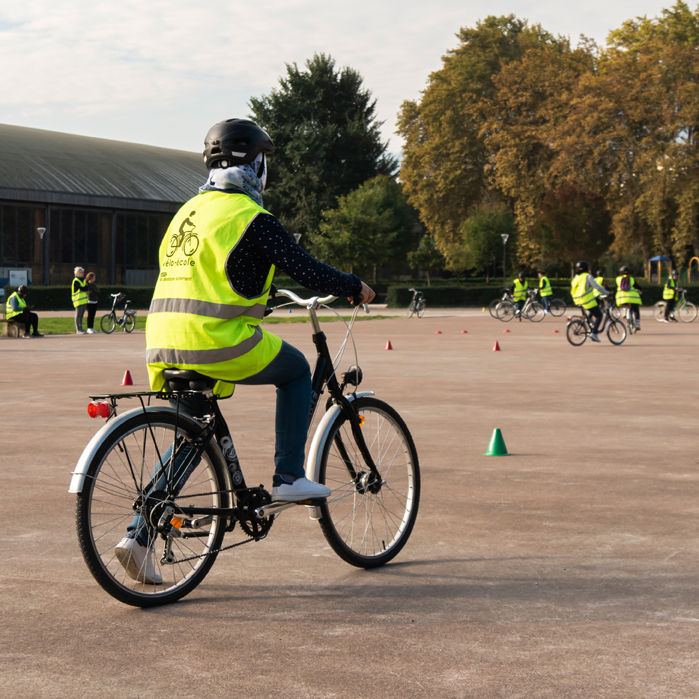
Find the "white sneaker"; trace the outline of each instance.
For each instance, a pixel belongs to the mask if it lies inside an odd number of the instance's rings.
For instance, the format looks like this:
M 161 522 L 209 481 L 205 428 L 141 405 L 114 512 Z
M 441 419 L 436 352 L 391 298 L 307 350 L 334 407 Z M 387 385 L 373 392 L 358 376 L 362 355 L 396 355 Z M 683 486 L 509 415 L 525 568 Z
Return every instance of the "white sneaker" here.
M 97 334 L 98 331 L 97 331 L 92 328 L 88 328 L 86 332 L 88 334 Z
M 134 539 L 125 536 L 117 545 L 114 550 L 115 555 L 125 570 L 129 577 L 140 582 L 144 582 L 148 584 L 157 585 L 162 584 L 162 578 L 155 569 L 153 562 L 153 551 L 140 544 Z
M 272 490 L 272 502 L 297 502 L 310 499 L 328 498 L 331 494 L 331 490 L 324 485 L 311 481 L 304 477 L 298 478 L 292 482 L 283 476 L 274 476 L 274 486 Z
M 590 339 L 595 342 L 601 342 L 597 334 L 591 333 L 590 335 Z
M 87 334 L 87 332 L 82 330 L 78 330 L 77 329 L 76 334 L 80 335 L 85 334 Z

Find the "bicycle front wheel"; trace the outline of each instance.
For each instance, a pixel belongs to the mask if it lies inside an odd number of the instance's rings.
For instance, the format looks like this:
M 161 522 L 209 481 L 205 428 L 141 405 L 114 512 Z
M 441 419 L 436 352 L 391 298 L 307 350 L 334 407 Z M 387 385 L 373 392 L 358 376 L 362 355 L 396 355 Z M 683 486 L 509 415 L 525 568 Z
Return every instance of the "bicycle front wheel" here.
M 563 300 L 559 299 L 554 299 L 550 301 L 550 313 L 555 317 L 559 317 L 563 315 L 566 311 L 567 306 Z
M 664 317 L 666 305 L 666 301 L 660 301 L 653 305 L 653 314 L 656 321 L 661 322 L 664 320 Z
M 621 345 L 625 340 L 627 336 L 626 326 L 619 320 L 611 320 L 607 329 L 607 336 L 610 342 L 615 345 Z
M 569 343 L 575 346 L 580 346 L 587 340 L 587 329 L 586 324 L 581 318 L 575 318 L 568 323 L 566 332 L 566 336 Z
M 343 413 L 337 418 L 327 438 L 322 454 L 319 479 L 333 491 L 326 505 L 321 506 L 320 526 L 329 544 L 342 559 L 354 566 L 365 568 L 378 567 L 392 560 L 405 545 L 411 533 L 417 516 L 420 493 L 420 477 L 417 453 L 408 428 L 395 410 L 385 403 L 370 397 L 357 398 L 357 407 L 364 420 L 362 430 L 367 446 L 381 477 L 377 492 L 371 483 L 371 474 L 360 453 L 347 418 Z
M 502 299 L 494 299 L 489 305 L 489 309 L 488 309 L 491 316 L 492 317 L 497 319 L 497 316 L 496 311 L 497 307 L 502 301 Z
M 415 305 L 412 301 L 407 310 L 406 315 L 407 318 L 411 318 L 415 311 Z
M 515 314 L 515 307 L 513 303 L 507 302 L 500 302 L 496 308 L 496 317 L 500 320 L 504 322 L 509 322 L 514 318 Z
M 545 316 L 545 310 L 543 306 L 537 302 L 533 302 L 527 309 L 525 316 L 527 319 L 533 322 L 540 322 Z
M 135 314 L 127 314 L 125 318 L 123 327 L 126 332 L 130 333 L 134 330 L 135 326 Z
M 225 487 L 222 459 L 214 443 L 209 443 L 198 463 L 194 460 L 196 450 L 192 443 L 199 435 L 181 419 L 175 428 L 175 415 L 162 411 L 136 414 L 108 436 L 92 458 L 82 492 L 77 495 L 76 520 L 79 544 L 85 561 L 92 575 L 105 591 L 123 603 L 139 607 L 148 607 L 173 602 L 192 591 L 204 578 L 213 564 L 223 539 L 226 522 L 218 516 L 202 517 L 184 524 L 180 530 L 180 538 L 172 538 L 171 559 L 164 559 L 165 543 L 151 522 L 159 517 L 157 502 L 165 500 L 175 506 L 222 507 L 222 492 Z M 124 561 L 123 542 L 128 527 L 142 542 L 143 549 L 151 551 L 138 562 L 135 554 Z M 156 494 L 149 498 L 146 489 L 154 474 L 161 473 L 164 467 L 167 471 L 156 484 Z M 148 578 L 148 557 L 160 581 Z
M 114 315 L 110 313 L 102 317 L 100 321 L 100 326 L 102 331 L 107 334 L 111 334 L 114 330 L 116 326 L 116 320 Z
M 679 309 L 678 314 L 681 321 L 687 323 L 692 322 L 696 319 L 697 315 L 697 307 L 693 303 L 689 302 L 685 302 L 685 304 Z
M 426 305 L 425 302 L 422 302 L 418 304 L 417 310 L 417 314 L 418 318 L 422 318 L 424 316 L 425 310 Z

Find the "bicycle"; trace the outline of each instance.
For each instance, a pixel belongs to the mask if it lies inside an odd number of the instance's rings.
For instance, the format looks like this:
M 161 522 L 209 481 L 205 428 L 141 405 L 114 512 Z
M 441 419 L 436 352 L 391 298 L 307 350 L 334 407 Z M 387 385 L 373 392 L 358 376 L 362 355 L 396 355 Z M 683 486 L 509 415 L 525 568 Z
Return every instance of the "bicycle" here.
M 567 310 L 567 306 L 564 300 L 556 298 L 549 301 L 549 310 L 552 316 L 557 317 L 563 316 Z
M 496 308 L 496 315 L 498 319 L 504 322 L 508 322 L 517 315 L 521 323 L 522 316 L 533 322 L 539 322 L 544 319 L 545 313 L 544 308 L 540 303 L 533 301 L 536 295 L 539 291 L 535 289 L 526 291 L 526 300 L 520 312 L 517 308 L 514 301 L 507 299 L 500 302 Z
M 577 316 L 567 323 L 566 337 L 569 343 L 575 346 L 581 346 L 586 340 L 591 333 L 592 327 L 591 315 L 588 309 L 580 307 L 582 313 L 582 317 Z M 626 328 L 621 320 L 616 320 L 611 317 L 611 306 L 610 302 L 606 301 L 602 309 L 603 313 L 603 321 L 597 333 L 604 333 L 606 328 L 606 333 L 610 342 L 615 345 L 620 345 L 625 341 L 627 334 Z
M 676 313 L 682 322 L 688 323 L 692 322 L 696 319 L 698 311 L 696 305 L 686 299 L 686 289 L 678 288 L 679 297 L 674 309 L 670 315 L 673 320 Z M 666 301 L 663 300 L 656 303 L 653 307 L 653 313 L 656 321 L 661 322 L 664 320 Z
M 90 396 L 89 412 L 108 419 L 85 449 L 72 476 L 69 492 L 76 494 L 76 524 L 81 553 L 93 577 L 107 593 L 126 604 L 144 608 L 173 602 L 190 593 L 202 582 L 221 551 L 264 539 L 281 511 L 304 504 L 311 518 L 318 521 L 329 546 L 347 563 L 366 569 L 388 564 L 407 543 L 417 517 L 420 493 L 420 477 L 417 451 L 406 424 L 391 406 L 373 397 L 374 392 L 356 392 L 363 378 L 358 362 L 337 379 L 337 367 L 345 351 L 360 306 L 354 309 L 343 344 L 333 361 L 315 310 L 336 297 L 302 299 L 287 290 L 276 292 L 308 310 L 317 351 L 309 425 L 322 394 L 327 390 L 326 410 L 315 431 L 306 461 L 306 476 L 331 488 L 330 498 L 297 503 L 273 502 L 263 486 L 248 488 L 227 426 L 211 388 L 216 382 L 194 371 L 166 370 L 167 387 L 161 391 Z M 154 547 L 156 567 L 162 583 L 131 580 L 113 552 L 135 514 L 148 524 L 149 546 Z M 196 419 L 181 411 L 181 400 L 196 394 L 206 401 L 209 413 Z M 223 547 L 224 536 L 238 525 L 245 539 Z M 124 399 L 136 399 L 140 406 L 117 415 L 118 403 Z M 161 398 L 172 402 L 169 406 L 150 405 Z
M 426 301 L 423 293 L 413 288 L 408 290 L 413 292 L 413 297 L 407 310 L 406 317 L 409 318 L 416 313 L 418 318 L 423 318 L 426 306 Z
M 637 319 L 631 304 L 625 304 L 626 319 L 627 321 L 629 332 L 632 335 L 637 333 L 640 329 L 640 323 L 639 319 Z
M 498 319 L 497 318 L 496 310 L 498 305 L 502 302 L 510 300 L 509 290 L 507 288 L 503 289 L 503 293 L 502 297 L 495 299 L 490 303 L 489 308 L 489 312 L 492 318 Z
M 112 307 L 109 313 L 103 316 L 100 321 L 100 325 L 103 332 L 110 335 L 115 329 L 117 325 L 123 328 L 125 332 L 130 333 L 135 329 L 135 323 L 136 311 L 129 308 L 130 302 L 123 293 L 110 294 L 113 299 Z M 117 318 L 117 313 L 116 306 L 124 301 L 123 313 L 121 318 Z

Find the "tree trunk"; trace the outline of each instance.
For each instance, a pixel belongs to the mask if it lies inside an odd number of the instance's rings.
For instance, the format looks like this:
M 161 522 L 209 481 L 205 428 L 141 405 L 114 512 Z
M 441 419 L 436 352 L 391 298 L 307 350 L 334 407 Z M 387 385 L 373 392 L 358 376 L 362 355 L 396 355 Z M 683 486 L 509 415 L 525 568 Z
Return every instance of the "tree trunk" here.
M 427 286 L 430 287 L 431 285 L 430 280 L 429 267 L 426 271 L 427 281 Z

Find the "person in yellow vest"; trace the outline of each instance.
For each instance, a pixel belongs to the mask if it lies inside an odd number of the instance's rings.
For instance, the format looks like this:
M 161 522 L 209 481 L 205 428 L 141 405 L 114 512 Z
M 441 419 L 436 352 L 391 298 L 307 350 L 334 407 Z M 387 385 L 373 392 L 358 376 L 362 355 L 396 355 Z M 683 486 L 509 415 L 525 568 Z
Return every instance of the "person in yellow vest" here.
M 5 316 L 6 320 L 24 323 L 25 327 L 25 332 L 22 338 L 39 337 L 44 337 L 38 331 L 38 315 L 32 312 L 26 302 L 26 298 L 28 294 L 28 288 L 24 285 L 20 285 L 14 293 L 7 299 L 5 310 Z M 32 329 L 32 333 L 30 335 L 30 329 Z
M 538 272 L 539 284 L 539 292 L 546 316 L 550 314 L 550 298 L 552 294 L 552 290 L 550 282 L 547 276 L 541 271 Z
M 602 313 L 599 307 L 596 299 L 595 292 L 598 292 L 598 296 L 606 296 L 610 293 L 597 283 L 593 277 L 589 272 L 589 264 L 585 261 L 578 261 L 575 268 L 576 275 L 573 279 L 571 285 L 571 293 L 574 304 L 588 310 L 593 319 L 590 336 L 590 339 L 596 342 L 600 342 L 597 334 L 602 318 Z
M 679 275 L 677 269 L 672 269 L 671 274 L 666 283 L 663 290 L 663 298 L 666 303 L 664 314 L 663 322 L 678 322 L 674 317 L 673 313 L 678 296 L 678 292 L 682 290 L 677 287 L 677 282 Z
M 85 277 L 85 270 L 81 267 L 74 268 L 74 278 L 71 285 L 72 297 L 72 302 L 75 309 L 75 320 L 76 334 L 87 334 L 83 329 L 83 318 L 88 302 L 88 298 Z
M 610 291 L 604 281 L 603 271 L 598 269 L 595 275 L 595 282 L 606 290 Z M 598 297 L 602 294 L 595 289 L 595 297 Z
M 627 310 L 627 316 L 629 319 L 632 312 L 635 318 L 637 331 L 640 331 L 640 307 L 642 303 L 640 294 L 640 290 L 635 287 L 635 280 L 631 275 L 631 269 L 627 266 L 622 266 L 619 271 L 620 276 L 616 278 L 617 291 L 616 294 L 616 302 L 618 307 L 626 306 Z
M 515 305 L 517 309 L 516 313 L 520 314 L 526 299 L 526 292 L 528 289 L 528 283 L 525 278 L 524 272 L 520 271 L 517 277 L 514 281 L 511 291 Z

